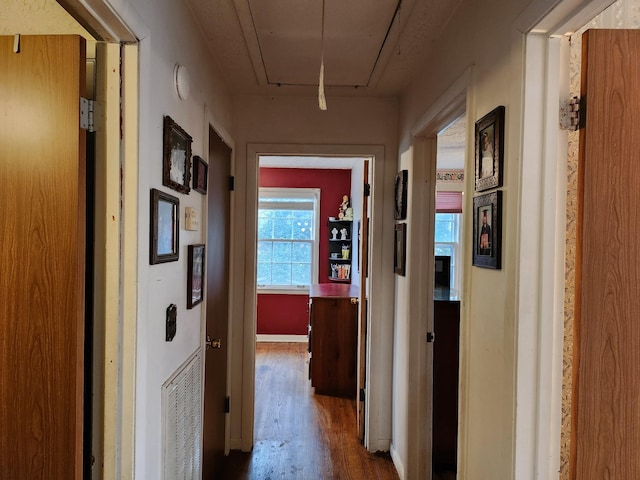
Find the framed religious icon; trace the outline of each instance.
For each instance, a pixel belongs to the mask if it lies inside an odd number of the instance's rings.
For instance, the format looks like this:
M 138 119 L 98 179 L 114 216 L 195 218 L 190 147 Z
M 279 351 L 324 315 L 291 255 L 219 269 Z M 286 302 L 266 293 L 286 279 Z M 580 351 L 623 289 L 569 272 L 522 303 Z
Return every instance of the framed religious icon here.
M 505 106 L 500 106 L 495 109 L 483 117 L 475 123 L 475 191 L 479 192 L 502 186 L 503 182 L 504 130 Z
M 164 116 L 163 139 L 163 185 L 182 193 L 188 194 L 190 190 L 191 164 L 191 151 L 192 137 L 188 134 L 176 123 L 168 116 Z
M 501 230 L 502 212 L 502 190 L 474 197 L 473 202 L 473 266 L 495 269 L 501 269 L 501 244 L 502 234 Z
M 151 223 L 150 228 L 150 264 L 155 264 L 175 261 L 179 260 L 179 199 L 164 192 L 155 189 L 151 189 L 150 202 L 151 203 L 150 214 Z
M 188 265 L 187 288 L 187 308 L 190 309 L 203 301 L 203 283 L 205 263 L 205 244 L 188 245 Z
M 395 200 L 394 213 L 394 219 L 399 220 L 406 219 L 407 213 L 407 196 L 408 170 L 402 170 L 396 174 L 394 188 L 394 196 Z
M 193 173 L 192 188 L 196 191 L 203 194 L 207 194 L 208 167 L 207 163 L 199 156 L 193 156 Z

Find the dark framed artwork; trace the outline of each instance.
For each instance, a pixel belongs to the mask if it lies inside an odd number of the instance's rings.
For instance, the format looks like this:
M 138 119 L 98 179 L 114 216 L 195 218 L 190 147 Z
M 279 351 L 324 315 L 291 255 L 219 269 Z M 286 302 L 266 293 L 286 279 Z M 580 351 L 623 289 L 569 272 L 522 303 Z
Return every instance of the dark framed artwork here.
M 163 130 L 163 185 L 167 186 L 181 193 L 189 194 L 190 189 L 191 163 L 191 151 L 192 137 L 188 134 L 176 123 L 169 116 L 165 116 Z
M 164 192 L 155 189 L 151 189 L 150 202 L 151 206 L 150 211 L 150 264 L 154 264 L 177 261 L 179 257 L 179 199 Z
M 406 267 L 406 223 L 395 224 L 394 241 L 395 248 L 394 251 L 394 273 L 403 276 L 405 275 Z
M 198 156 L 193 156 L 193 169 L 192 188 L 196 191 L 203 194 L 207 194 L 208 169 L 208 165 L 202 158 Z
M 188 265 L 187 288 L 187 308 L 190 309 L 203 301 L 203 284 L 205 264 L 205 245 L 203 244 L 188 245 Z
M 501 269 L 501 248 L 502 230 L 501 226 L 502 218 L 502 191 L 498 191 L 478 196 L 473 198 L 473 266 L 495 269 Z
M 504 138 L 504 129 L 505 107 L 501 105 L 483 117 L 475 123 L 475 191 L 479 192 L 498 187 L 503 186 Z
M 394 219 L 399 220 L 406 219 L 407 213 L 407 194 L 408 170 L 402 170 L 396 174 L 395 180 L 394 191 L 395 204 L 394 211 Z

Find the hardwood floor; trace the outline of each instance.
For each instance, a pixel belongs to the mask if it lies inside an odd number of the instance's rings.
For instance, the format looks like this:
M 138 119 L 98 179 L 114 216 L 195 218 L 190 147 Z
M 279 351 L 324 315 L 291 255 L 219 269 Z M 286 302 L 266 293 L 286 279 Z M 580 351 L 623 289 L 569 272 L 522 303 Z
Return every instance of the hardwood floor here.
M 226 460 L 221 480 L 367 480 L 371 479 L 392 480 L 399 479 L 389 455 L 370 454 L 359 442 L 356 433 L 355 400 L 314 394 L 308 380 L 308 360 L 306 350 L 307 345 L 302 343 L 257 343 L 256 354 L 255 443 L 252 453 L 232 452 Z

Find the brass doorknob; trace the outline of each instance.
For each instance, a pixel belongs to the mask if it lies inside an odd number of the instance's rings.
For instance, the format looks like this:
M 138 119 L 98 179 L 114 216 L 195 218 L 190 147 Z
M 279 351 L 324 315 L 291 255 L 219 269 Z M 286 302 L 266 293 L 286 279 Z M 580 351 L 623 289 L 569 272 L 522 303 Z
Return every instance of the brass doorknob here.
M 207 349 L 211 348 L 216 349 L 220 349 L 222 345 L 221 343 L 221 339 L 213 339 L 208 335 L 207 335 L 205 344 Z

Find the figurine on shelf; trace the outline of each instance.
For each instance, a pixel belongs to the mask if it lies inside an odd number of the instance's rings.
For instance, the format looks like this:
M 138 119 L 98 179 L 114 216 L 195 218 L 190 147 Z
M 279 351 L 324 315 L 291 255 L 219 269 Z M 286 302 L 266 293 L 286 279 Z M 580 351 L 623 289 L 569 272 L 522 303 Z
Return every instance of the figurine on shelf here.
M 337 236 L 338 232 L 337 228 L 334 227 L 331 231 L 332 235 L 331 241 L 332 240 L 337 240 Z
M 342 228 L 340 231 L 341 236 L 340 240 L 347 240 L 348 238 L 347 239 L 348 230 L 346 228 Z
M 339 212 L 338 216 L 340 220 L 346 219 L 347 211 L 350 208 L 349 203 L 349 197 L 345 194 L 342 198 L 342 202 L 339 207 Z

